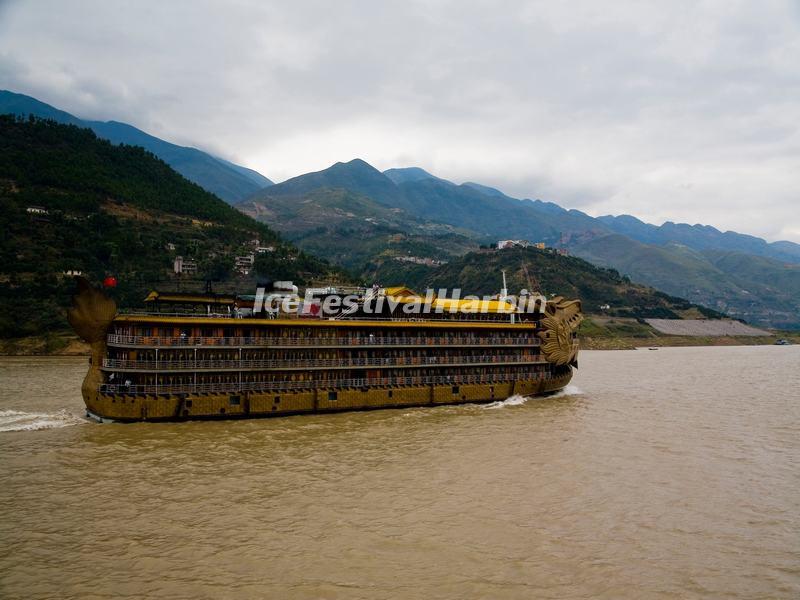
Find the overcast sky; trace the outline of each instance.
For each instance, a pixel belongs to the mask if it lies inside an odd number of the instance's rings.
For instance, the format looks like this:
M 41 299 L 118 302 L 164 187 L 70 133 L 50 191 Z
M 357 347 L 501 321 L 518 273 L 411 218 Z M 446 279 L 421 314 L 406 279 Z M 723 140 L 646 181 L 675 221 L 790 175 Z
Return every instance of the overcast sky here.
M 125 121 L 172 142 L 199 147 L 258 170 L 277 181 L 359 156 L 380 169 L 415 165 L 457 182 L 470 180 L 492 185 L 516 197 L 542 198 L 595 215 L 628 213 L 658 224 L 666 220 L 710 224 L 766 237 L 800 242 L 800 1 L 511 2 L 416 1 L 386 2 L 273 2 L 242 0 L 220 2 L 0 1 L 0 88 L 29 94 L 83 118 Z

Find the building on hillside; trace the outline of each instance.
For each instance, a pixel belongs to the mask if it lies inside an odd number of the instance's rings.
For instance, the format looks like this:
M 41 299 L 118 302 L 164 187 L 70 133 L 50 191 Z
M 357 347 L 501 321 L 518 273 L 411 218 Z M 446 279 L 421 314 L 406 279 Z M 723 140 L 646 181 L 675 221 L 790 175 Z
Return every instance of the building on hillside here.
M 46 208 L 39 206 L 29 206 L 25 209 L 28 214 L 41 215 L 46 215 L 50 213 Z
M 196 261 L 189 259 L 185 259 L 181 256 L 176 256 L 174 263 L 174 272 L 177 274 L 193 275 L 197 274 L 198 269 Z
M 533 247 L 540 250 L 545 250 L 546 247 L 544 242 L 537 242 L 533 244 Z
M 524 240 L 502 240 L 497 242 L 497 249 L 505 249 L 517 247 L 527 248 L 532 245 L 530 241 Z
M 428 257 L 404 256 L 398 256 L 394 258 L 398 261 L 429 266 L 439 266 L 447 262 L 439 260 Z
M 176 249 L 176 245 L 173 243 L 167 243 L 165 247 L 167 251 L 175 251 Z
M 255 257 L 253 253 L 247 255 L 235 257 L 235 265 L 236 271 L 243 275 L 249 275 L 253 268 L 255 260 Z
M 271 253 L 275 251 L 275 247 L 273 246 L 257 246 L 255 251 L 259 254 Z

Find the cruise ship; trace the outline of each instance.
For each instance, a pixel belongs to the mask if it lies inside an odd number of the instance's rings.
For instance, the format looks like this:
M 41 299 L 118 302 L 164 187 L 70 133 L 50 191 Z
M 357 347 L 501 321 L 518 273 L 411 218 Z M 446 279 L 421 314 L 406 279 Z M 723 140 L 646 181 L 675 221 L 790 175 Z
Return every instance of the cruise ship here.
M 194 294 L 152 291 L 145 300 L 145 310 L 119 311 L 112 297 L 81 277 L 67 317 L 78 335 L 91 345 L 90 367 L 81 389 L 88 416 L 100 422 L 173 421 L 194 419 L 249 418 L 387 408 L 490 402 L 516 395 L 531 396 L 554 392 L 566 386 L 577 364 L 578 344 L 576 331 L 581 319 L 580 301 L 526 294 L 510 297 L 505 288 L 492 299 L 462 299 L 427 293 L 423 296 L 405 287 L 348 289 L 329 287 L 306 289 L 302 298 L 291 282 L 277 282 L 269 292 L 262 289 L 255 295 Z

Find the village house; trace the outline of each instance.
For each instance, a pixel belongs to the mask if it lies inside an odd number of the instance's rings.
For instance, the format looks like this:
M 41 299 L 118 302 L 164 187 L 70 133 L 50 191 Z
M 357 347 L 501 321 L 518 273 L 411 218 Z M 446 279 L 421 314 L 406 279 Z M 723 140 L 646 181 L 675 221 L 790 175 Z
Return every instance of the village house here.
M 247 255 L 235 257 L 235 267 L 238 272 L 243 275 L 247 275 L 251 272 L 255 261 L 255 257 L 252 253 Z
M 532 246 L 531 242 L 524 240 L 502 240 L 497 242 L 497 249 L 506 249 L 510 248 L 519 247 L 526 248 Z
M 197 274 L 198 269 L 196 261 L 189 259 L 185 259 L 181 256 L 176 256 L 174 263 L 174 273 L 179 274 L 192 275 Z

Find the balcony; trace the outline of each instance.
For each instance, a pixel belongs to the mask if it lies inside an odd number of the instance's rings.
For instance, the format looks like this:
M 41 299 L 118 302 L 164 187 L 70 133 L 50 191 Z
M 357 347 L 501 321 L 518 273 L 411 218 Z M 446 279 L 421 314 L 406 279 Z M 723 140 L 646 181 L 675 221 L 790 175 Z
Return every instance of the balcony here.
M 450 355 L 426 357 L 389 357 L 338 359 L 264 360 L 224 360 L 148 361 L 111 359 L 103 359 L 102 369 L 112 371 L 172 372 L 189 371 L 241 371 L 248 370 L 337 369 L 444 366 L 465 366 L 523 364 L 548 364 L 540 357 L 530 357 L 515 355 L 485 355 L 473 356 Z
M 106 339 L 109 345 L 117 347 L 199 348 L 216 347 L 255 347 L 278 348 L 317 347 L 335 348 L 392 347 L 459 346 L 539 346 L 540 338 L 531 335 L 486 337 L 468 336 L 439 337 L 433 336 L 384 337 L 372 336 L 287 338 L 276 337 L 180 337 L 133 336 L 109 334 Z
M 425 385 L 487 384 L 508 382 L 523 379 L 545 379 L 545 373 L 531 373 L 525 376 L 520 374 L 509 373 L 504 374 L 404 377 L 341 379 L 301 381 L 289 381 L 195 384 L 130 385 L 118 384 L 101 384 L 100 392 L 112 394 L 198 394 L 284 391 L 291 390 L 333 389 L 375 387 L 387 387 Z

